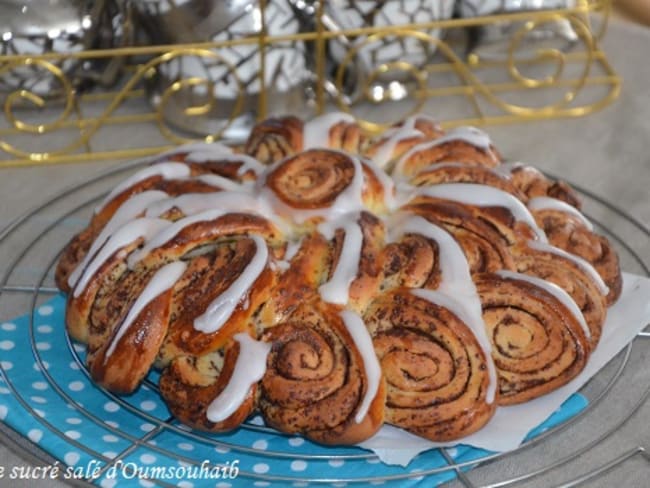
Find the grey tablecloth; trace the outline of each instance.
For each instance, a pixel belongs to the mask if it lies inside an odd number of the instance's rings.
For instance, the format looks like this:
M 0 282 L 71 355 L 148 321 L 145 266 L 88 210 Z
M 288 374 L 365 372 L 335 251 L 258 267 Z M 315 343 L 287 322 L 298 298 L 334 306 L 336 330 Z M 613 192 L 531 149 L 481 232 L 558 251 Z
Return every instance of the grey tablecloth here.
M 617 102 L 603 111 L 585 118 L 556 120 L 511 126 L 491 127 L 489 131 L 501 151 L 511 159 L 529 161 L 554 174 L 560 174 L 617 204 L 646 225 L 650 223 L 650 30 L 628 24 L 613 22 L 603 44 L 614 67 L 624 78 L 623 94 Z M 468 476 L 474 484 L 480 485 L 507 479 L 542 468 L 572 452 L 572 446 L 583 446 L 609 428 L 626 413 L 650 382 L 650 363 L 641 340 L 633 353 L 631 368 L 602 404 L 585 419 L 550 442 L 472 471 Z M 5 225 L 38 200 L 44 200 L 65 186 L 82 181 L 114 162 L 94 165 L 76 165 L 42 168 L 8 169 L 0 171 L 0 224 Z M 523 486 L 555 486 L 594 470 L 620 455 L 638 446 L 650 447 L 650 402 L 645 404 L 616 432 L 576 459 L 527 482 Z M 590 480 L 588 486 L 607 487 L 615 485 L 629 487 L 649 486 L 650 464 L 640 456 L 634 456 L 615 468 Z M 0 444 L 0 465 L 7 467 L 26 463 L 22 459 Z M 634 243 L 648 258 L 650 254 L 650 245 L 641 233 L 641 242 Z M 132 144 L 142 137 L 141 133 L 121 134 L 126 144 Z M 55 483 L 30 481 L 23 486 L 60 486 Z M 17 314 L 22 310 L 1 310 L 2 318 Z

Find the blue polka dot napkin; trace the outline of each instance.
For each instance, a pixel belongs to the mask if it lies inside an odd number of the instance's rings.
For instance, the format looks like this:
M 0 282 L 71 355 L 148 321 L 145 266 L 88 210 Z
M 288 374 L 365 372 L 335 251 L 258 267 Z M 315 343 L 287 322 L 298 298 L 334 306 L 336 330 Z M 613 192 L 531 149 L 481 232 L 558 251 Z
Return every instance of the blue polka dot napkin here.
M 59 294 L 33 312 L 0 325 L 0 420 L 58 460 L 52 467 L 65 479 L 86 479 L 101 487 L 174 486 L 182 487 L 307 486 L 310 480 L 327 480 L 336 487 L 362 480 L 387 486 L 416 486 L 431 487 L 455 477 L 454 470 L 443 470 L 448 464 L 437 448 L 421 453 L 405 467 L 382 464 L 372 452 L 356 447 L 324 447 L 300 438 L 277 433 L 265 427 L 260 417 L 250 418 L 246 425 L 231 433 L 220 435 L 208 435 L 192 431 L 174 421 L 156 391 L 157 373 L 152 372 L 139 390 L 128 397 L 116 397 L 94 386 L 83 368 L 84 347 L 74 344 L 70 348 L 64 329 L 65 297 Z M 566 401 L 559 410 L 528 436 L 533 436 L 571 417 L 584 408 L 588 401 L 576 393 Z M 456 463 L 463 463 L 463 469 L 469 469 L 490 452 L 460 445 L 446 450 Z M 4 478 L 9 480 L 13 467 L 5 467 Z

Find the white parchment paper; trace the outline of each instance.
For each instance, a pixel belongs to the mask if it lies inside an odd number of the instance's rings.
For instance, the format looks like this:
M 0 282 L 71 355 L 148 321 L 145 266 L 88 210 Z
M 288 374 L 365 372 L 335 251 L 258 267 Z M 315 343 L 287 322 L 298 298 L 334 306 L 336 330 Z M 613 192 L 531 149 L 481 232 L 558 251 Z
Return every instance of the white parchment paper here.
M 405 466 L 419 453 L 432 448 L 462 444 L 499 452 L 513 450 L 521 444 L 528 432 L 540 424 L 558 409 L 563 402 L 579 389 L 650 323 L 650 279 L 623 272 L 623 290 L 620 298 L 609 310 L 600 341 L 595 351 L 593 351 L 585 368 L 579 375 L 566 385 L 548 394 L 534 400 L 515 406 L 499 407 L 490 422 L 479 431 L 467 437 L 447 443 L 435 443 L 388 425 L 383 427 L 376 435 L 359 445 L 375 452 L 384 463 Z

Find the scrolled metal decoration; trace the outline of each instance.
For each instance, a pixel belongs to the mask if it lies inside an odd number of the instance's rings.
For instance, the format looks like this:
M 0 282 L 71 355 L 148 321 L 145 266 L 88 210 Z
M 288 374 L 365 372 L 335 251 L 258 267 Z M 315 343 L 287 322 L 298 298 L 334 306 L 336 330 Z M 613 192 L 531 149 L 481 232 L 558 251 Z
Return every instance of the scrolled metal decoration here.
M 383 99 L 383 87 L 375 82 L 385 77 L 388 73 L 395 72 L 405 73 L 415 81 L 416 92 L 426 92 L 427 73 L 423 66 L 417 66 L 406 61 L 396 61 L 383 63 L 372 67 L 370 71 L 365 73 L 358 73 L 359 63 L 355 63 L 355 58 L 362 55 L 364 49 L 377 44 L 386 38 L 410 38 L 415 39 L 425 44 L 431 44 L 434 49 L 442 49 L 452 56 L 456 62 L 463 64 L 460 60 L 446 44 L 438 38 L 419 31 L 411 30 L 383 29 L 358 42 L 354 43 L 338 66 L 334 79 L 335 91 L 335 102 L 341 110 L 351 113 L 356 102 L 365 101 L 372 103 L 385 103 Z M 400 113 L 389 122 L 379 123 L 371 121 L 355 115 L 362 127 L 370 132 L 377 132 L 415 113 L 421 109 L 425 101 L 423 97 L 413 96 L 414 106 L 404 114 Z M 359 86 L 354 97 L 345 96 L 346 74 L 350 71 L 357 73 Z M 387 86 L 394 82 L 402 90 L 407 90 L 408 86 L 401 80 L 392 80 Z M 382 97 L 374 93 L 382 89 Z M 389 94 L 387 98 L 394 99 L 400 99 Z
M 511 103 L 499 95 L 497 91 L 480 79 L 469 64 L 463 61 L 448 43 L 421 31 L 400 29 L 382 30 L 354 44 L 339 65 L 334 80 L 337 91 L 335 101 L 340 109 L 352 113 L 363 96 L 365 102 L 374 103 L 373 91 L 378 85 L 371 85 L 379 78 L 396 69 L 408 73 L 415 82 L 415 87 L 410 87 L 411 96 L 415 101 L 415 106 L 405 115 L 400 113 L 394 122 L 414 113 L 422 107 L 429 91 L 427 84 L 428 73 L 434 65 L 415 66 L 405 62 L 384 63 L 373 67 L 369 73 L 362 73 L 358 95 L 351 100 L 344 96 L 346 75 L 350 70 L 359 70 L 355 59 L 363 49 L 386 38 L 414 38 L 423 43 L 428 43 L 447 60 L 462 85 L 468 86 L 472 93 L 480 95 L 488 102 L 506 114 L 523 118 L 559 115 L 579 115 L 589 107 L 569 107 L 586 84 L 594 62 L 595 44 L 588 26 L 580 17 L 573 15 L 554 15 L 541 18 L 531 18 L 511 37 L 504 66 L 506 73 L 523 89 L 530 91 L 544 88 L 561 86 L 564 80 L 567 54 L 556 48 L 537 48 L 532 58 L 526 61 L 537 66 L 553 62 L 554 70 L 551 74 L 538 78 L 524 75 L 518 66 L 521 61 L 519 53 L 522 42 L 531 32 L 548 24 L 566 19 L 584 46 L 585 55 L 580 72 L 570 88 L 561 95 L 559 100 L 539 107 L 522 103 Z M 361 117 L 360 122 L 364 128 L 372 132 L 384 129 L 392 123 L 378 123 Z
M 63 105 L 61 113 L 51 122 L 39 124 L 33 124 L 23 120 L 15 113 L 15 109 L 20 105 L 27 103 L 31 104 L 40 109 L 47 108 L 48 102 L 57 103 L 62 99 L 48 100 L 42 96 L 24 88 L 13 91 L 7 95 L 4 101 L 4 113 L 6 119 L 12 127 L 22 132 L 34 134 L 43 134 L 55 130 L 63 125 L 68 119 L 73 110 L 75 101 L 75 92 L 71 82 L 60 68 L 51 62 L 42 59 L 26 58 L 0 65 L 0 77 L 14 69 L 22 67 L 38 68 L 46 71 L 50 74 L 60 83 Z M 0 148 L 6 152 L 15 156 L 27 158 L 38 161 L 47 159 L 47 153 L 30 153 L 19 149 L 5 141 L 0 141 Z
M 188 142 L 196 139 L 179 136 L 169 125 L 169 117 L 164 116 L 166 109 L 178 94 L 180 99 L 194 88 L 201 86 L 205 87 L 206 99 L 202 104 L 193 105 L 186 95 L 187 103 L 180 107 L 183 117 L 202 117 L 214 112 L 217 108 L 219 101 L 214 92 L 215 80 L 205 77 L 192 76 L 175 80 L 165 87 L 161 87 L 160 100 L 156 108 L 156 121 L 161 132 L 166 138 L 176 144 Z M 237 94 L 229 114 L 223 114 L 224 123 L 219 130 L 202 138 L 207 142 L 212 142 L 220 138 L 226 130 L 243 111 L 246 93 L 245 87 L 238 75 L 236 67 L 217 53 L 210 50 L 197 50 L 190 55 L 208 59 L 224 66 L 227 74 L 222 79 L 229 78 L 235 83 Z M 163 64 L 191 54 L 184 51 L 171 51 L 159 57 L 155 66 L 159 67 Z
M 4 141 L 0 141 L 0 148 L 12 155 L 36 161 L 42 161 L 57 156 L 68 154 L 88 144 L 91 139 L 130 95 L 143 79 L 147 76 L 159 65 L 181 56 L 196 56 L 214 59 L 224 62 L 238 84 L 241 93 L 235 106 L 234 112 L 240 111 L 243 98 L 241 83 L 234 72 L 234 67 L 230 66 L 219 55 L 208 49 L 190 48 L 179 48 L 165 53 L 140 66 L 133 75 L 113 97 L 108 106 L 101 115 L 87 123 L 77 139 L 54 151 L 37 153 L 21 150 Z M 70 114 L 76 101 L 76 95 L 69 82 L 66 80 L 67 93 L 64 111 L 55 122 L 38 126 L 34 126 L 18 120 L 9 108 L 13 106 L 12 101 L 18 98 L 25 98 L 36 104 L 41 104 L 45 101 L 36 95 L 18 92 L 12 97 L 8 98 L 5 107 L 5 114 L 8 120 L 15 121 L 14 126 L 21 131 L 36 133 L 40 135 L 61 128 Z M 158 109 L 157 119 L 161 132 L 170 140 L 175 143 L 185 142 L 190 140 L 175 135 L 167 126 L 161 111 L 169 97 L 181 87 L 190 84 L 204 83 L 206 80 L 181 80 L 169 87 L 163 96 L 161 104 Z M 65 79 L 63 73 L 55 66 L 43 60 L 36 59 L 31 62 L 48 66 L 58 78 Z M 220 133 L 205 136 L 207 142 L 215 140 L 219 137 Z M 197 107 L 187 107 L 189 114 L 197 114 Z M 231 121 L 238 113 L 233 113 L 230 118 Z
M 584 43 L 585 47 L 586 58 L 574 88 L 566 92 L 558 102 L 538 108 L 527 107 L 505 103 L 502 108 L 513 114 L 528 115 L 537 110 L 545 113 L 549 113 L 563 108 L 571 103 L 584 86 L 593 65 L 594 42 L 591 32 L 586 24 L 576 16 L 555 16 L 548 19 L 540 20 L 531 20 L 525 23 L 512 37 L 508 52 L 507 66 L 510 76 L 524 87 L 533 89 L 553 86 L 557 85 L 563 77 L 567 58 L 566 53 L 554 48 L 539 48 L 535 54 L 535 62 L 539 63 L 550 60 L 556 64 L 554 73 L 541 79 L 525 76 L 518 70 L 516 57 L 517 49 L 525 37 L 530 33 L 546 24 L 559 22 L 563 19 L 567 20 L 580 40 Z
M 275 97 L 273 81 L 281 70 L 266 65 L 268 53 L 291 43 L 312 43 L 315 56 L 313 66 L 314 112 L 325 112 L 328 98 L 341 110 L 354 114 L 364 129 L 374 133 L 423 109 L 426 103 L 439 97 L 463 96 L 474 114 L 456 113 L 442 123 L 446 126 L 584 116 L 609 104 L 619 96 L 622 82 L 597 44 L 603 30 L 591 24 L 590 14 L 595 11 L 609 12 L 610 0 L 578 0 L 574 8 L 430 22 L 417 24 L 330 30 L 322 20 L 326 8 L 319 2 L 311 32 L 272 34 L 261 28 L 259 35 L 222 41 L 73 52 L 30 55 L 0 54 L 0 75 L 23 70 L 40 71 L 56 84 L 56 97 L 19 86 L 4 97 L 5 126 L 0 129 L 0 166 L 139 157 L 154 153 L 170 145 L 123 149 L 117 139 L 109 149 L 93 153 L 90 143 L 104 125 L 155 123 L 164 139 L 175 145 L 198 137 L 209 142 L 230 135 L 230 129 L 239 129 L 243 113 L 262 117 L 265 110 L 298 113 L 305 104 L 303 86 L 295 85 L 301 100 L 294 112 L 284 97 Z M 61 68 L 63 61 L 80 65 L 114 59 L 140 59 L 148 55 L 147 61 L 137 65 L 117 91 L 110 93 L 78 93 L 74 77 Z M 451 40 L 437 34 L 443 29 L 490 25 L 503 21 L 514 27 L 495 60 L 473 53 L 465 57 Z M 249 88 L 250 81 L 225 54 L 225 50 L 243 46 L 252 47 L 261 64 L 259 93 Z M 412 59 L 389 52 L 382 56 L 369 63 L 356 62 L 379 45 L 416 45 L 436 57 Z M 62 146 L 37 152 L 35 148 L 21 147 L 16 136 L 23 134 L 41 136 L 65 130 L 66 136 L 77 130 Z M 571 51 L 539 43 L 539 31 L 560 21 L 572 30 Z M 165 70 L 166 63 L 178 62 L 187 56 L 218 68 L 206 75 L 201 71 Z M 155 93 L 156 105 L 125 116 L 116 112 L 127 100 L 142 99 Z M 84 119 L 85 104 L 101 99 L 104 104 L 100 116 Z M 204 119 L 215 120 L 219 123 L 197 133 L 178 122 L 187 119 L 191 125 Z M 333 67 L 326 50 L 344 37 L 345 48 Z M 595 84 L 607 90 L 586 102 L 579 102 L 579 95 Z M 234 92 L 225 97 L 219 87 L 227 79 Z M 371 108 L 383 105 L 382 116 L 392 118 L 378 121 Z M 484 69 L 497 70 L 498 80 L 484 76 Z M 452 80 L 442 77 L 431 83 L 437 73 L 446 73 Z M 52 116 L 44 122 L 32 116 L 39 109 L 38 116 Z M 156 83 L 156 91 L 147 91 L 152 82 Z M 536 92 L 546 93 L 541 103 Z M 526 43 L 535 36 L 536 44 Z

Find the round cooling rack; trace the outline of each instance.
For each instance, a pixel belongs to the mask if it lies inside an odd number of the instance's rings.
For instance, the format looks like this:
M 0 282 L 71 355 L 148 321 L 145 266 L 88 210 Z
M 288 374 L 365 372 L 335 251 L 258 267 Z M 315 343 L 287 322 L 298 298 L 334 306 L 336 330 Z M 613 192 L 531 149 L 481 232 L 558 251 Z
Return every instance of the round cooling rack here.
M 4 263 L 0 286 L 0 420 L 4 420 L 4 442 L 39 464 L 58 464 L 70 484 L 105 486 L 270 486 L 343 485 L 430 486 L 447 482 L 469 487 L 523 485 L 542 480 L 551 473 L 566 471 L 567 486 L 572 486 L 603 474 L 639 453 L 646 456 L 642 446 L 632 446 L 629 452 L 617 452 L 587 471 L 575 471 L 575 462 L 611 437 L 644 403 L 650 393 L 650 375 L 642 375 L 645 384 L 634 383 L 636 366 L 644 354 L 644 340 L 650 333 L 642 332 L 519 448 L 511 453 L 491 453 L 463 446 L 430 450 L 418 455 L 406 468 L 384 465 L 373 453 L 354 447 L 326 447 L 264 427 L 261 417 L 252 417 L 234 433 L 211 435 L 191 430 L 175 421 L 158 395 L 156 371 L 151 373 L 137 392 L 121 398 L 94 385 L 84 365 L 84 347 L 69 340 L 63 322 L 65 299 L 54 286 L 53 271 L 61 250 L 73 234 L 84 228 L 94 207 L 115 184 L 142 161 L 111 170 L 63 192 L 12 222 L 0 235 L 0 256 Z M 599 232 L 609 236 L 620 254 L 622 269 L 637 274 L 650 276 L 649 230 L 625 212 L 574 184 L 584 197 L 586 213 Z M 607 402 L 620 402 L 615 419 L 592 421 Z M 537 459 L 533 464 L 519 459 Z

